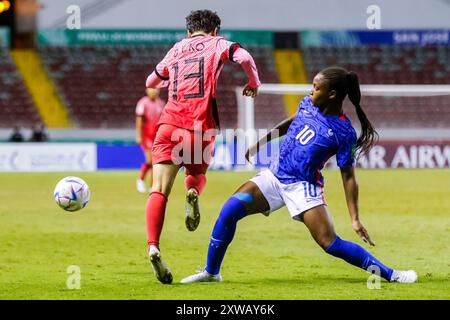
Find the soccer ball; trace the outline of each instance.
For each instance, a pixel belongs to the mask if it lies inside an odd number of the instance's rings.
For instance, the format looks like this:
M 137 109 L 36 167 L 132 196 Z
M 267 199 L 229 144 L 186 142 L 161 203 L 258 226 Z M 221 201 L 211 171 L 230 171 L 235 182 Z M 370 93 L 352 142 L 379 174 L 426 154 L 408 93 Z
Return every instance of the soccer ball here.
M 90 199 L 90 191 L 88 186 L 85 181 L 77 177 L 70 176 L 64 178 L 58 182 L 55 188 L 54 193 L 54 198 L 57 204 L 64 210 L 72 212 L 80 210 L 86 206 Z

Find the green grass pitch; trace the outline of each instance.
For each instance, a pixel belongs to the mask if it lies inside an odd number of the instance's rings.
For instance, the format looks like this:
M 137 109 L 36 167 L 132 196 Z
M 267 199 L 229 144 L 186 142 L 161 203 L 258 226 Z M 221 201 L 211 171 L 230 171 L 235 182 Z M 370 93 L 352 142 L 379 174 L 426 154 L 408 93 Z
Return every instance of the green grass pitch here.
M 77 174 L 88 182 L 92 194 L 91 201 L 84 210 L 74 213 L 66 213 L 55 204 L 52 197 L 53 189 L 57 181 L 68 174 L 55 173 L 49 174 L 0 174 L 0 299 L 152 299 L 156 300 L 221 299 L 450 299 L 450 170 L 359 170 L 361 219 L 377 245 L 369 251 L 389 266 L 400 269 L 413 268 L 418 272 L 420 282 L 410 285 L 381 282 L 381 288 L 370 290 L 367 286 L 368 273 L 324 253 L 313 241 L 304 225 L 290 219 L 286 209 L 281 209 L 268 218 L 261 215 L 254 215 L 239 222 L 235 238 L 229 249 L 222 268 L 223 283 L 186 285 L 178 284 L 182 278 L 194 273 L 198 266 L 204 266 L 209 239 L 214 222 L 222 205 L 238 186 L 254 174 L 247 172 L 208 172 L 208 185 L 200 200 L 202 219 L 199 228 L 193 233 L 186 230 L 184 224 L 184 185 L 181 173 L 177 178 L 168 206 L 161 244 L 163 256 L 173 272 L 175 282 L 171 285 L 162 285 L 156 279 L 147 260 L 144 210 L 147 196 L 137 193 L 135 187 L 136 171 L 118 171 Z M 356 242 L 368 248 L 358 237 L 351 227 L 338 171 L 325 171 L 326 184 L 325 195 L 334 219 L 337 232 L 342 238 Z M 78 291 L 68 289 L 66 283 L 69 276 L 66 269 L 72 264 L 80 267 L 81 287 Z

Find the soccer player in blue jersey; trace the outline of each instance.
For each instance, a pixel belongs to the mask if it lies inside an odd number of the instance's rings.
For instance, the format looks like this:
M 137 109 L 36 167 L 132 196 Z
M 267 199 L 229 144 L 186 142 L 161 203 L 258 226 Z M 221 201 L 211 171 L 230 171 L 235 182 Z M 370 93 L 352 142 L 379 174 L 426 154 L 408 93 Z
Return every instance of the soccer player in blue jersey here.
M 285 135 L 277 159 L 272 161 L 269 170 L 262 171 L 241 186 L 225 203 L 214 226 L 210 242 L 205 270 L 182 280 L 181 283 L 202 282 L 220 282 L 222 278 L 219 272 L 226 251 L 234 236 L 237 222 L 248 215 L 259 213 L 268 214 L 286 205 L 292 218 L 304 223 L 309 230 L 313 238 L 327 253 L 370 272 L 374 272 L 390 282 L 412 283 L 417 281 L 417 274 L 414 270 L 404 271 L 394 270 L 386 266 L 357 244 L 342 239 L 336 234 L 330 213 L 323 196 L 324 181 L 320 171 L 331 156 L 336 155 L 337 163 L 340 169 L 352 227 L 365 243 L 375 246 L 367 231 L 359 219 L 358 200 L 358 187 L 355 171 L 355 152 L 367 153 L 376 141 L 377 134 L 360 105 L 361 96 L 357 74 L 338 67 L 331 67 L 323 70 L 314 77 L 311 94 L 303 99 L 295 116 L 282 122 L 247 152 L 246 158 L 256 153 L 261 145 L 271 140 L 276 130 L 279 130 L 279 136 Z M 355 107 L 361 126 L 361 133 L 358 137 L 350 121 L 343 113 L 342 105 L 346 95 Z

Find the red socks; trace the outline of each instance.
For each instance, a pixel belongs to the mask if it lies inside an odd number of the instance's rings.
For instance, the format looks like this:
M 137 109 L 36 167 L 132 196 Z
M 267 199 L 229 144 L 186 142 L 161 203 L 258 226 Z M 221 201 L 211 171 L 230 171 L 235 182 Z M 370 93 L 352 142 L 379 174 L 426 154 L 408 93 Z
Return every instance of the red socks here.
M 205 174 L 199 174 L 195 175 L 187 175 L 185 178 L 185 185 L 187 190 L 191 189 L 192 188 L 196 189 L 198 191 L 199 195 L 202 193 L 206 183 L 206 178 Z
M 152 192 L 149 197 L 147 202 L 146 209 L 146 218 L 147 234 L 147 238 L 148 246 L 153 245 L 159 248 L 159 242 L 162 229 L 164 221 L 167 198 L 163 193 L 159 192 Z
M 163 226 L 167 201 L 167 197 L 162 192 L 151 192 L 151 193 L 148 199 L 146 207 L 146 215 L 147 237 L 148 246 L 153 245 L 159 248 L 159 242 L 161 233 Z M 201 194 L 205 186 L 206 182 L 206 178 L 205 174 L 198 174 L 194 176 L 192 175 L 186 175 L 185 182 L 187 190 L 194 188 Z
M 143 163 L 145 164 L 142 164 L 140 174 L 140 179 L 143 180 L 145 179 L 146 175 L 149 170 L 151 171 L 152 167 L 152 165 L 147 163 Z

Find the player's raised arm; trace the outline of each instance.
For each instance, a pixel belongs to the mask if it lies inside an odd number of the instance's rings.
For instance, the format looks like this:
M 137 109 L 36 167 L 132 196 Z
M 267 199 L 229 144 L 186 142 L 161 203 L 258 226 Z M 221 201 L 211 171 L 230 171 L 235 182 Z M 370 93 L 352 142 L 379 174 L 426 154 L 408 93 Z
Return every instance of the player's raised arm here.
M 248 78 L 248 82 L 243 91 L 243 95 L 252 97 L 256 96 L 258 92 L 257 88 L 261 85 L 259 78 L 257 69 L 254 60 L 248 51 L 238 46 L 234 51 L 232 55 L 232 61 L 240 64 L 242 68 L 246 74 Z

